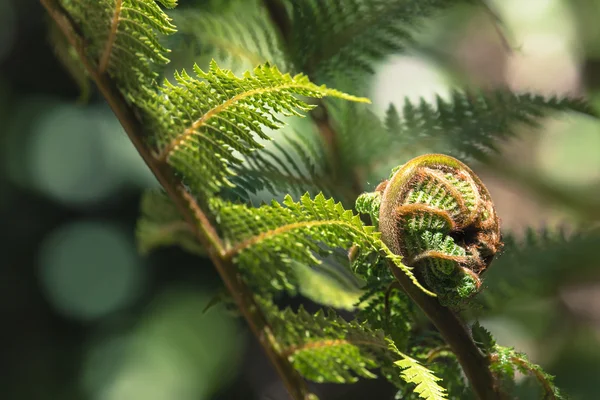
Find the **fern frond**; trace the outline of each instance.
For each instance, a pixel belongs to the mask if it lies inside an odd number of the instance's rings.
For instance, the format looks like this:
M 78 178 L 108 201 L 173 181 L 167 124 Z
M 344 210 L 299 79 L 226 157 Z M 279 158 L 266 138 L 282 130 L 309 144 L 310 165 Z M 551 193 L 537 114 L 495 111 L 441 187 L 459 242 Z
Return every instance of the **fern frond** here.
M 432 15 L 438 10 L 456 3 L 456 0 L 428 0 L 424 1 L 398 0 L 296 0 L 291 2 L 293 8 L 292 29 L 290 48 L 296 67 L 310 75 L 329 76 L 343 70 L 345 74 L 360 72 L 374 72 L 373 63 L 381 60 L 386 56 L 403 50 L 414 42 L 412 32 L 424 18 Z
M 435 376 L 432 371 L 429 370 L 416 360 L 403 354 L 404 358 L 394 363 L 403 370 L 401 374 L 403 380 L 409 383 L 414 383 L 416 386 L 414 390 L 419 396 L 421 398 L 431 400 L 438 400 L 447 399 L 446 391 L 438 383 L 441 379 Z
M 157 77 L 156 67 L 170 62 L 166 55 L 169 51 L 160 43 L 159 36 L 173 34 L 176 30 L 170 19 L 161 9 L 157 2 L 168 8 L 174 8 L 177 4 L 177 0 L 60 0 L 63 6 L 80 27 L 86 39 L 86 49 L 89 57 L 96 65 L 98 74 L 107 73 L 114 78 L 122 90 L 134 100 L 133 93 L 137 92 L 143 82 L 150 82 Z
M 501 89 L 489 92 L 453 90 L 448 100 L 437 97 L 435 104 L 429 103 L 422 99 L 418 104 L 414 103 L 407 99 L 400 113 L 394 106 L 389 107 L 386 117 L 386 123 L 393 131 L 399 141 L 399 145 L 407 151 L 418 152 L 434 152 L 439 151 L 463 159 L 484 159 L 491 153 L 497 153 L 499 143 L 515 136 L 515 128 L 517 124 L 525 124 L 536 127 L 540 119 L 556 111 L 575 111 L 594 116 L 592 108 L 582 99 L 561 97 L 549 97 L 528 93 L 520 94 Z
M 255 151 L 244 157 L 243 163 L 232 167 L 236 175 L 231 180 L 235 186 L 234 192 L 244 198 L 248 198 L 251 193 L 255 195 L 258 191 L 265 190 L 275 196 L 290 194 L 298 197 L 307 192 L 313 195 L 323 192 L 331 197 L 335 194 L 342 195 L 335 187 L 327 173 L 327 159 L 321 137 L 308 129 L 302 133 L 296 132 L 284 132 L 277 136 L 278 140 L 271 142 L 272 146 Z
M 551 231 L 547 229 L 539 231 L 528 229 L 523 239 L 519 239 L 513 234 L 504 234 L 503 239 L 505 243 L 504 250 L 486 274 L 485 281 L 486 288 L 479 296 L 478 300 L 493 312 L 498 312 L 501 308 L 511 304 L 510 300 L 518 298 L 520 303 L 525 298 L 553 295 L 572 278 L 582 281 L 596 277 L 599 263 L 597 256 L 597 250 L 600 245 L 600 229 L 594 229 L 576 232 L 569 235 L 563 230 Z
M 301 116 L 300 111 L 307 111 L 315 107 L 295 96 L 319 98 L 326 96 L 340 97 L 347 100 L 365 102 L 369 100 L 345 94 L 341 92 L 311 83 L 306 76 L 300 74 L 292 77 L 267 64 L 256 67 L 252 74 L 246 72 L 242 78 L 236 77 L 231 71 L 222 69 L 213 61 L 207 73 L 197 66 L 193 67 L 197 77 L 192 77 L 184 71 L 175 75 L 177 85 L 166 82 L 159 92 L 149 92 L 142 106 L 147 112 L 155 131 L 154 140 L 158 159 L 167 162 L 182 176 L 184 181 L 200 199 L 208 199 L 224 186 L 233 186 L 228 177 L 235 174 L 231 166 L 242 164 L 236 153 L 246 157 L 263 146 L 257 141 L 257 137 L 266 140 L 270 139 L 261 128 L 279 129 L 282 125 L 277 115 L 290 116 L 294 115 Z
M 196 254 L 204 255 L 205 251 L 200 245 L 191 231 L 189 226 L 182 218 L 178 210 L 165 193 L 155 190 L 150 190 L 143 194 L 141 202 L 141 215 L 137 223 L 136 236 L 139 252 L 144 255 L 158 248 L 173 245 L 179 245 L 184 249 Z
M 391 378 L 396 384 L 398 378 L 417 385 L 415 391 L 422 398 L 432 400 L 445 399 L 444 390 L 436 383 L 439 379 L 417 361 L 400 352 L 381 330 L 373 330 L 368 325 L 355 321 L 346 321 L 332 311 L 326 312 L 322 310 L 313 315 L 301 307 L 296 313 L 288 308 L 282 311 L 272 304 L 263 300 L 264 309 L 275 334 L 281 346 L 281 353 L 285 355 L 299 372 L 308 379 L 318 382 L 353 383 L 360 378 L 376 378 L 371 370 L 380 367 L 395 370 L 396 376 Z
M 257 287 L 265 287 L 264 283 L 268 281 L 274 290 L 295 290 L 297 284 L 290 266 L 290 259 L 308 265 L 319 265 L 321 261 L 314 254 L 326 255 L 331 253 L 329 249 L 334 248 L 348 249 L 354 244 L 369 251 L 380 253 L 410 277 L 415 284 L 430 295 L 435 295 L 422 287 L 408 267 L 403 265 L 400 256 L 393 254 L 380 238 L 380 233 L 375 231 L 374 227 L 364 225 L 359 217 L 332 199 L 326 199 L 321 193 L 313 199 L 307 194 L 295 203 L 290 196 L 286 196 L 282 204 L 276 202 L 256 208 L 240 205 L 222 203 L 216 211 L 223 235 L 229 247 L 228 256 L 235 258 L 247 280 L 254 282 Z
M 539 384 L 543 392 L 543 398 L 550 400 L 558 400 L 565 399 L 558 387 L 555 386 L 553 376 L 545 372 L 539 365 L 532 363 L 524 353 L 518 352 L 511 348 L 495 345 L 495 352 L 491 355 L 492 364 L 491 366 L 493 371 L 500 374 L 510 383 L 514 383 L 514 375 L 516 371 L 526 375 L 531 375 Z
M 183 43 L 185 48 L 191 48 L 195 57 L 202 56 L 214 59 L 221 65 L 236 71 L 251 69 L 266 62 L 271 62 L 284 71 L 288 70 L 286 57 L 282 52 L 272 25 L 264 22 L 268 18 L 262 8 L 252 1 L 245 1 L 235 3 L 229 11 L 215 14 L 195 8 L 178 11 L 170 13 L 178 28 L 178 36 Z

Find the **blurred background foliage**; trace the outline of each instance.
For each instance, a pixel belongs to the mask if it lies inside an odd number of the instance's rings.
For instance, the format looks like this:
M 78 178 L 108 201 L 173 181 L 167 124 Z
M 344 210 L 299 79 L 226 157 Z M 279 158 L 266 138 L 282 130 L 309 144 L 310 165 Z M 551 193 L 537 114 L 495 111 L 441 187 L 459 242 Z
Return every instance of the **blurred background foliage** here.
M 111 399 L 286 399 L 284 389 L 245 326 L 221 305 L 202 311 L 220 291 L 220 283 L 209 262 L 171 247 L 143 257 L 136 251 L 134 234 L 141 190 L 157 186 L 103 100 L 84 79 L 74 79 L 55 56 L 45 15 L 36 0 L 0 0 L 0 226 L 0 320 L 3 327 L 0 333 L 0 396 L 4 399 Z M 600 111 L 600 0 L 490 0 L 494 13 L 460 6 L 429 22 L 419 33 L 420 52 L 390 57 L 378 66 L 368 93 L 378 114 L 383 115 L 390 101 L 401 105 L 407 95 L 411 100 L 447 93 L 457 83 L 491 87 L 506 83 L 511 89 L 587 96 Z M 556 383 L 575 399 L 596 399 L 596 380 L 600 373 L 600 267 L 597 257 L 598 236 L 564 243 L 566 239 L 550 235 L 540 250 L 500 258 L 492 267 L 486 280 L 507 278 L 517 286 L 529 281 L 533 290 L 513 296 L 508 285 L 506 301 L 480 313 L 501 344 L 514 346 L 557 377 Z M 587 204 L 597 205 L 600 192 L 600 121 L 581 115 L 571 114 L 544 120 L 538 135 L 523 131 L 520 139 L 503 144 L 502 163 L 510 168 L 493 170 L 475 165 L 493 195 L 505 230 L 520 238 L 527 237 L 527 228 L 553 230 L 559 226 L 567 237 L 576 227 L 596 225 L 600 211 L 584 213 L 554 195 L 556 188 L 584 196 Z M 316 390 L 324 399 L 393 399 L 394 389 L 382 381 L 368 381 L 349 386 L 323 385 Z M 175 37 L 172 69 L 207 64 L 211 44 L 182 35 Z M 217 16 L 231 11 L 230 0 L 180 0 L 180 17 L 191 7 L 201 7 Z M 511 168 L 529 171 L 545 183 L 543 191 L 524 175 L 516 180 Z M 536 276 L 555 275 L 538 285 Z M 296 298 L 286 300 L 293 305 L 307 300 Z M 534 265 L 547 265 L 547 269 L 527 269 Z M 248 69 L 234 60 L 231 67 Z M 369 189 L 379 182 L 367 182 Z

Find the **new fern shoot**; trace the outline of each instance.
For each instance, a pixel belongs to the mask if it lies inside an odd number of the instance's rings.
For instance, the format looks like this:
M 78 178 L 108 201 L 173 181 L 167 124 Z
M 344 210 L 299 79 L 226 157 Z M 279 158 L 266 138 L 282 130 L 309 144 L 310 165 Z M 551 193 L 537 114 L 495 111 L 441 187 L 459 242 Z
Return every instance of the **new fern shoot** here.
M 402 108 L 391 105 L 383 121 L 369 106 L 364 85 L 348 84 L 347 76 L 365 83 L 377 60 L 418 46 L 413 33 L 429 17 L 460 1 L 353 0 L 231 1 L 229 12 L 216 16 L 192 7 L 173 12 L 176 0 L 40 0 L 77 54 L 82 68 L 108 102 L 162 189 L 145 194 L 138 229 L 139 249 L 145 254 L 160 246 L 177 245 L 213 263 L 235 305 L 269 358 L 294 400 L 316 399 L 305 380 L 343 384 L 380 377 L 387 379 L 402 399 L 503 399 L 512 397 L 517 370 L 531 375 L 538 383 L 540 398 L 561 398 L 550 377 L 519 352 L 497 345 L 487 330 L 463 318 L 479 291 L 486 292 L 481 277 L 502 247 L 499 219 L 486 186 L 463 161 L 484 160 L 498 152 L 498 141 L 514 135 L 514 123 L 533 123 L 552 110 L 593 113 L 581 99 L 549 98 L 533 94 L 457 88 L 449 98 L 432 103 L 407 101 Z M 197 61 L 172 74 L 165 69 L 181 40 L 200 52 Z M 314 313 L 279 306 L 282 296 L 302 293 L 322 308 Z M 373 193 L 363 193 L 367 183 L 389 176 Z M 343 319 L 333 306 L 353 311 Z M 253 17 L 241 24 L 238 17 L 246 12 Z M 324 85 L 338 82 L 344 92 Z M 303 126 L 293 122 L 307 115 Z M 389 163 L 401 166 L 389 173 Z M 211 61 L 201 66 L 201 57 Z

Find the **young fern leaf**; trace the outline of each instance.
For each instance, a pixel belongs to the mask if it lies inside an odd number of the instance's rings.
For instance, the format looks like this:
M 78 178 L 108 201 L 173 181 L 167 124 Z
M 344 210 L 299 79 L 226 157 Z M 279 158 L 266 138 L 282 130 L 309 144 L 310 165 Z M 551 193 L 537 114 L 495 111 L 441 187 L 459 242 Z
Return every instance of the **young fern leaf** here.
M 157 2 L 168 8 L 174 8 L 177 4 L 177 0 L 60 0 L 62 5 L 79 25 L 86 40 L 87 57 L 96 64 L 98 74 L 108 73 L 131 100 L 135 100 L 135 95 L 143 85 L 151 83 L 157 76 L 156 67 L 170 62 L 166 55 L 169 51 L 160 44 L 158 34 L 166 35 L 173 34 L 176 30 L 170 19 L 161 9 Z
M 273 330 L 281 345 L 281 351 L 301 374 L 308 379 L 318 382 L 353 383 L 360 378 L 374 378 L 378 377 L 371 370 L 379 367 L 383 368 L 391 381 L 396 384 L 413 383 L 417 385 L 414 390 L 422 399 L 435 400 L 446 399 L 445 390 L 436 383 L 441 380 L 417 361 L 407 356 L 398 350 L 392 341 L 385 336 L 383 331 L 371 329 L 368 325 L 357 321 L 346 321 L 332 311 L 326 312 L 322 310 L 313 315 L 301 307 L 296 313 L 288 308 L 282 311 L 270 302 L 263 300 L 262 304 Z
M 295 0 L 291 2 L 293 9 L 290 51 L 297 68 L 313 76 L 326 77 L 335 75 L 339 70 L 346 73 L 373 72 L 373 63 L 382 60 L 385 56 L 402 51 L 413 43 L 412 30 L 419 25 L 423 18 L 431 16 L 438 10 L 464 0 L 429 0 L 425 1 L 399 0 Z
M 157 92 L 148 92 L 142 106 L 146 111 L 155 132 L 153 140 L 157 151 L 157 158 L 168 163 L 182 176 L 184 181 L 200 199 L 205 201 L 221 190 L 224 186 L 233 186 L 228 177 L 235 174 L 232 166 L 241 164 L 242 160 L 236 157 L 236 153 L 246 156 L 263 147 L 257 140 L 256 136 L 266 140 L 271 139 L 260 128 L 278 129 L 283 125 L 277 116 L 301 116 L 300 111 L 307 111 L 315 107 L 295 96 L 319 98 L 326 96 L 337 97 L 352 101 L 367 102 L 366 98 L 360 98 L 311 83 L 306 76 L 300 74 L 295 76 L 281 73 L 276 67 L 267 64 L 256 67 L 252 74 L 246 72 L 242 78 L 236 77 L 231 71 L 222 69 L 213 61 L 207 73 L 197 66 L 193 67 L 197 77 L 192 77 L 184 71 L 175 75 L 177 84 L 167 83 Z
M 463 159 L 474 159 L 485 160 L 489 154 L 498 152 L 498 143 L 515 136 L 515 124 L 525 124 L 536 127 L 540 119 L 555 111 L 574 111 L 594 116 L 592 108 L 582 99 L 561 97 L 547 97 L 529 93 L 517 94 L 501 88 L 490 92 L 478 91 L 464 91 L 454 90 L 447 101 L 438 96 L 434 105 L 423 100 L 416 104 L 407 99 L 400 114 L 393 105 L 389 108 L 386 117 L 386 124 L 396 137 L 400 146 L 410 152 L 416 153 L 442 151 L 447 154 Z
M 435 376 L 432 371 L 431 371 L 425 367 L 416 360 L 403 354 L 403 359 L 395 362 L 395 365 L 402 369 L 401 376 L 403 380 L 409 383 L 414 383 L 416 386 L 414 390 L 419 396 L 421 398 L 431 400 L 441 400 L 447 398 L 446 391 L 438 383 L 441 379 Z
M 401 257 L 391 252 L 380 238 L 380 233 L 375 231 L 374 227 L 364 225 L 360 218 L 332 199 L 326 199 L 321 193 L 313 199 L 307 194 L 295 203 L 289 195 L 284 198 L 282 205 L 276 202 L 256 208 L 235 204 L 214 202 L 219 224 L 229 248 L 227 256 L 235 259 L 246 279 L 257 289 L 265 289 L 265 282 L 269 282 L 272 289 L 294 291 L 297 286 L 295 275 L 291 269 L 291 260 L 308 265 L 317 265 L 322 263 L 314 254 L 326 255 L 331 253 L 327 248 L 336 248 L 349 249 L 353 244 L 368 251 L 380 253 L 409 276 L 413 283 L 426 293 L 436 296 L 421 285 L 412 273 L 401 261 Z

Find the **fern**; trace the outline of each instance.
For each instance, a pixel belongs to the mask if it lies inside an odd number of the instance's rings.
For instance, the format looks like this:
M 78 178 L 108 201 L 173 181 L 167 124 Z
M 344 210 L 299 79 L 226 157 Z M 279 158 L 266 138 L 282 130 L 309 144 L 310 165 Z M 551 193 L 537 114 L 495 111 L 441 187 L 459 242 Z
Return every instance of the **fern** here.
M 494 261 L 494 265 L 486 275 L 486 289 L 480 296 L 480 302 L 496 312 L 500 312 L 503 307 L 511 304 L 510 299 L 517 298 L 521 300 L 528 298 L 552 295 L 572 276 L 584 282 L 587 276 L 593 276 L 598 266 L 596 255 L 597 249 L 600 244 L 600 231 L 596 229 L 578 231 L 568 235 L 563 229 L 552 231 L 546 229 L 539 231 L 528 229 L 525 234 L 523 239 L 519 239 L 513 234 L 504 234 L 505 248 L 502 255 Z
M 150 85 L 158 75 L 156 68 L 169 62 L 167 56 L 168 50 L 160 42 L 158 34 L 167 35 L 175 33 L 175 28 L 170 19 L 160 8 L 157 2 L 168 8 L 175 7 L 178 0 L 60 0 L 63 6 L 80 26 L 86 39 L 86 48 L 89 59 L 94 61 L 99 73 L 107 73 L 114 78 L 124 92 L 128 94 L 131 100 L 135 100 L 134 94 L 144 85 Z
M 178 42 L 184 42 L 183 46 L 179 43 L 178 53 L 185 49 L 191 49 L 193 57 L 202 57 L 215 59 L 220 65 L 225 66 L 233 70 L 242 70 L 251 69 L 266 62 L 274 63 L 283 71 L 288 71 L 286 57 L 283 53 L 272 25 L 264 23 L 266 16 L 263 9 L 252 1 L 239 2 L 228 12 L 215 14 L 194 8 L 175 11 L 170 14 L 173 18 L 178 28 Z
M 490 153 L 498 153 L 498 144 L 515 136 L 515 125 L 522 124 L 537 126 L 538 120 L 554 111 L 575 111 L 594 116 L 594 112 L 584 100 L 573 98 L 549 97 L 527 93 L 517 94 L 501 89 L 489 92 L 453 90 L 447 101 L 438 96 L 434 105 L 423 100 L 416 104 L 407 99 L 400 114 L 393 105 L 388 110 L 386 117 L 387 124 L 397 136 L 398 144 L 408 152 L 420 153 L 424 151 L 432 152 L 441 151 L 462 159 L 486 159 Z
M 231 180 L 235 187 L 233 191 L 242 198 L 249 198 L 250 194 L 255 194 L 259 191 L 265 190 L 275 196 L 290 194 L 299 196 L 306 192 L 315 195 L 320 192 L 333 196 L 337 191 L 335 185 L 327 175 L 326 155 L 319 136 L 307 129 L 303 135 L 295 131 L 285 132 L 276 136 L 277 141 L 273 141 L 271 148 L 263 148 L 244 157 L 243 163 L 233 166 L 235 175 Z
M 348 248 L 353 244 L 365 250 L 380 253 L 410 277 L 414 283 L 427 293 L 434 295 L 421 286 L 408 268 L 402 264 L 400 257 L 392 253 L 380 238 L 380 234 L 371 226 L 364 225 L 359 217 L 332 199 L 327 199 L 321 194 L 312 199 L 307 195 L 303 195 L 299 202 L 295 202 L 287 195 L 282 204 L 276 202 L 257 208 L 240 205 L 224 203 L 217 206 L 218 222 L 229 248 L 228 255 L 235 258 L 246 278 L 256 290 L 260 290 L 260 283 L 269 282 L 272 289 L 294 291 L 297 286 L 290 265 L 291 259 L 306 265 L 317 265 L 322 263 L 314 254 L 330 254 L 329 248 Z
M 291 2 L 293 9 L 292 37 L 290 43 L 290 51 L 297 68 L 308 73 L 323 77 L 329 77 L 342 70 L 348 73 L 373 72 L 373 62 L 382 60 L 385 56 L 404 50 L 413 43 L 413 31 L 425 17 L 429 17 L 437 11 L 458 2 L 454 0 L 430 0 L 417 2 L 408 0 L 372 0 L 368 1 L 356 0 L 341 1 L 337 0 L 299 0 Z
M 281 128 L 281 122 L 275 114 L 286 116 L 301 115 L 298 111 L 307 111 L 314 107 L 294 95 L 320 98 L 327 95 L 355 101 L 367 100 L 312 84 L 304 75 L 291 76 L 281 73 L 275 66 L 265 65 L 256 67 L 253 74 L 246 73 L 243 78 L 236 77 L 231 71 L 221 69 L 213 61 L 208 72 L 203 71 L 196 65 L 194 69 L 196 77 L 192 77 L 184 71 L 175 75 L 177 84 L 166 83 L 157 93 L 151 91 L 142 106 L 146 111 L 155 132 L 154 139 L 158 159 L 165 161 L 177 171 L 196 195 L 205 200 L 218 193 L 223 186 L 233 186 L 227 178 L 235 173 L 230 166 L 242 163 L 234 152 L 247 156 L 263 146 L 256 140 L 256 136 L 267 141 L 269 137 L 262 131 L 261 126 L 273 129 Z
M 282 311 L 278 310 L 273 304 L 263 300 L 263 306 L 281 346 L 281 351 L 306 378 L 319 382 L 351 383 L 356 381 L 358 377 L 376 378 L 370 370 L 382 366 L 395 370 L 395 376 L 390 376 L 390 380 L 397 384 L 399 380 L 416 385 L 415 392 L 423 399 L 438 400 L 447 398 L 444 389 L 438 385 L 439 378 L 417 361 L 400 352 L 391 340 L 386 338 L 382 330 L 373 330 L 363 323 L 356 321 L 347 322 L 331 311 L 327 313 L 320 311 L 313 315 L 301 307 L 296 313 L 288 308 Z

